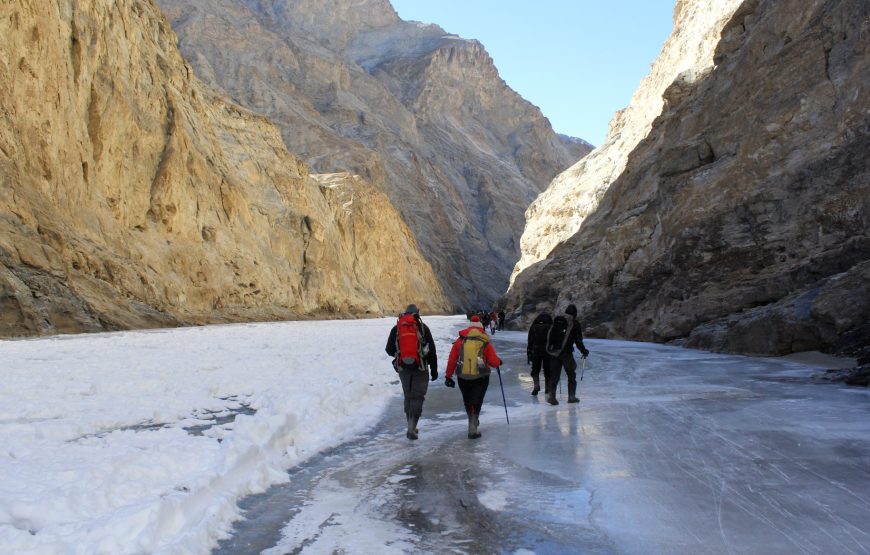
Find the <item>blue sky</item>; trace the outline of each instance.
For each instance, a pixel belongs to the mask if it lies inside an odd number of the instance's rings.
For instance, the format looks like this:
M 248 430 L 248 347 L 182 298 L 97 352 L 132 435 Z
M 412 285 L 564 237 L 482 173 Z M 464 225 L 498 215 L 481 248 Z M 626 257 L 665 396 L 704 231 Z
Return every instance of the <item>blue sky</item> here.
M 557 132 L 580 137 L 597 145 L 603 142 L 609 121 L 615 111 L 626 106 L 642 77 L 646 74 L 671 30 L 674 0 L 390 0 L 402 19 L 436 23 L 451 33 L 480 40 L 494 59 L 503 79 L 524 97 L 541 108 Z

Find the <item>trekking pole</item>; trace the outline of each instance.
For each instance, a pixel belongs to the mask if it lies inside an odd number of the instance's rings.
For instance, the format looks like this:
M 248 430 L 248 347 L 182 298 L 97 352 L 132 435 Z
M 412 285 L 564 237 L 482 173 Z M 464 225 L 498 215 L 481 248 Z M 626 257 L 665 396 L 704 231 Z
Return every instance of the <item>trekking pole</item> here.
M 506 404 L 505 394 L 504 391 L 503 384 L 500 372 L 500 367 L 501 366 L 497 367 L 497 372 L 499 379 L 502 394 L 506 417 L 507 423 L 509 426 L 509 418 L 507 409 Z
M 585 371 L 586 365 L 586 358 L 585 356 L 581 358 L 583 361 L 581 371 L 581 375 L 580 382 L 581 380 L 582 382 Z

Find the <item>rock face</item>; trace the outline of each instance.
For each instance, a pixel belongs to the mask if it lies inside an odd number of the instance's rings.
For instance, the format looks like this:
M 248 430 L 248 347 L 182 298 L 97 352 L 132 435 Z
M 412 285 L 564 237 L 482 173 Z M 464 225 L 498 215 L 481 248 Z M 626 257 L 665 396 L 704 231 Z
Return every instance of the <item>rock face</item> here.
M 401 21 L 387 0 L 277 0 L 159 0 L 180 38 L 180 47 L 198 75 L 207 82 L 226 91 L 234 100 L 276 121 L 290 150 L 300 154 L 317 172 L 347 171 L 362 175 L 387 195 L 409 225 L 450 300 L 458 307 L 490 302 L 504 293 L 511 267 L 519 255 L 519 238 L 525 209 L 557 173 L 590 151 L 588 144 L 557 136 L 539 110 L 521 98 L 503 82 L 484 48 L 477 42 L 449 35 L 441 27 Z
M 306 164 L 288 152 L 277 129 L 262 116 L 238 107 L 199 82 L 176 48 L 176 36 L 152 0 L 34 2 L 15 0 L 5 3 L 0 24 L 0 234 L 0 335 L 8 336 L 331 314 L 395 312 L 411 299 L 434 311 L 449 308 L 428 263 L 420 257 L 414 238 L 384 195 L 360 178 L 348 175 L 310 176 Z
M 593 188 L 580 165 L 572 169 L 577 178 L 562 177 L 547 193 L 553 203 L 554 188 L 570 188 L 570 199 L 588 199 L 588 213 L 568 211 L 563 220 L 529 222 L 529 230 L 548 226 L 569 236 L 539 261 L 530 257 L 506 299 L 517 315 L 531 316 L 535 311 L 574 301 L 594 334 L 657 341 L 681 340 L 686 345 L 716 350 L 774 354 L 813 349 L 851 353 L 870 343 L 870 86 L 870 4 L 862 0 L 744 0 L 721 29 L 713 55 L 715 68 L 680 75 L 664 89 L 661 114 L 652 122 L 650 132 L 628 155 L 624 167 L 609 187 Z M 541 198 L 530 217 L 557 212 Z M 704 3 L 680 2 L 677 14 Z M 684 33 L 678 16 L 672 42 Z M 610 155 L 606 150 L 587 157 L 587 161 Z M 624 117 L 617 116 L 614 127 L 623 125 Z
M 553 249 L 576 233 L 585 219 L 593 212 L 611 184 L 625 171 L 629 155 L 642 139 L 649 134 L 653 122 L 665 105 L 664 92 L 682 82 L 687 86 L 707 73 L 713 64 L 713 54 L 724 26 L 742 0 L 680 0 L 676 5 L 674 12 L 674 31 L 665 43 L 649 74 L 642 80 L 628 107 L 617 113 L 611 121 L 605 142 L 581 160 L 556 177 L 545 191 L 531 204 L 526 213 L 526 224 L 521 240 L 521 257 L 513 269 L 511 284 L 520 272 L 546 258 Z

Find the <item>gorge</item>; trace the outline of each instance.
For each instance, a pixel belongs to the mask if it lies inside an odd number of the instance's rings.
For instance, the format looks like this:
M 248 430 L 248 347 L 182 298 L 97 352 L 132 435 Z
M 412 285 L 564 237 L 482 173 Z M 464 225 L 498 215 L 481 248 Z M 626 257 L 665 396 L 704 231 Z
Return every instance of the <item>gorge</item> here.
M 515 327 L 524 327 L 538 312 L 576 303 L 592 336 L 666 342 L 720 351 L 777 354 L 816 349 L 855 356 L 870 344 L 870 185 L 868 181 L 868 46 L 870 7 L 860 0 L 680 0 L 675 7 L 673 32 L 627 108 L 614 115 L 606 142 L 598 147 L 556 133 L 541 111 L 505 85 L 483 45 L 430 24 L 402 21 L 388 1 L 137 0 L 117 5 L 81 0 L 34 3 L 17 0 L 0 17 L 0 92 L 3 98 L 0 136 L 0 336 L 16 336 L 240 321 L 393 314 L 411 300 L 432 314 L 488 305 L 500 297 Z

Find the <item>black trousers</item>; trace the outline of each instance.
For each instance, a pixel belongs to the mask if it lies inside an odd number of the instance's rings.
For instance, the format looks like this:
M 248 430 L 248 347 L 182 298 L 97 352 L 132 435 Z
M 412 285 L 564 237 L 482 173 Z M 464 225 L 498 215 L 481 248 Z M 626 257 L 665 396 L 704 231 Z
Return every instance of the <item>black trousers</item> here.
M 480 414 L 482 405 L 489 383 L 489 375 L 476 379 L 465 379 L 459 378 L 458 381 L 459 388 L 462 394 L 466 412 L 469 414 Z
M 560 380 L 562 367 L 564 367 L 568 380 L 568 391 L 569 397 L 575 397 L 577 385 L 576 374 L 577 364 L 573 357 L 573 353 L 569 352 L 556 357 L 548 356 L 548 361 L 550 373 L 549 389 L 548 392 L 555 392 L 558 386 Z
M 548 356 L 544 355 L 531 355 L 531 363 L 532 369 L 530 373 L 536 387 L 539 385 L 539 377 L 542 370 L 544 374 L 544 386 L 545 392 L 549 391 L 550 374 L 549 367 Z
M 428 372 L 415 369 L 409 370 L 403 369 L 399 373 L 404 395 L 404 411 L 407 416 L 414 416 L 419 417 L 422 413 L 422 408 L 428 388 L 429 380 L 429 376 Z

